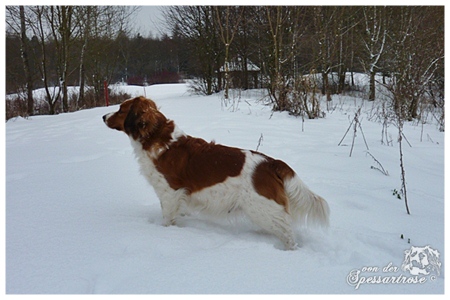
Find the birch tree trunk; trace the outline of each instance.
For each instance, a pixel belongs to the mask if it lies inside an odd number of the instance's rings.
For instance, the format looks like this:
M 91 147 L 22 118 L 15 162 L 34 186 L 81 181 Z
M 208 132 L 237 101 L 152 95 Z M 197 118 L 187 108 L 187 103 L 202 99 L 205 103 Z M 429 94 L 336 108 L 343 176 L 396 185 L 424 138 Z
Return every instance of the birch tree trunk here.
M 387 21 L 386 7 L 364 7 L 363 11 L 364 15 L 365 33 L 363 37 L 364 46 L 368 57 L 366 61 L 368 66 L 368 72 L 370 77 L 369 84 L 369 100 L 371 101 L 375 100 L 375 80 L 376 70 L 378 67 L 378 63 L 383 53 L 385 45 L 387 33 L 388 33 L 386 26 L 388 19 Z

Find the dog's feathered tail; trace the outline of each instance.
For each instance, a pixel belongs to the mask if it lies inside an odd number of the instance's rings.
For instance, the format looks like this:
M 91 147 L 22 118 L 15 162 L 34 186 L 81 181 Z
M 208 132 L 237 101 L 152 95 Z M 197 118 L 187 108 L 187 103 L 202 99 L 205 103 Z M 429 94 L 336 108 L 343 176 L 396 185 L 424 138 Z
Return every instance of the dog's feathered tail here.
M 299 222 L 309 227 L 310 226 L 329 227 L 329 218 L 330 210 L 328 204 L 325 199 L 316 194 L 309 189 L 296 174 L 293 177 L 284 179 L 284 183 L 285 191 L 289 199 L 289 212 L 294 221 Z

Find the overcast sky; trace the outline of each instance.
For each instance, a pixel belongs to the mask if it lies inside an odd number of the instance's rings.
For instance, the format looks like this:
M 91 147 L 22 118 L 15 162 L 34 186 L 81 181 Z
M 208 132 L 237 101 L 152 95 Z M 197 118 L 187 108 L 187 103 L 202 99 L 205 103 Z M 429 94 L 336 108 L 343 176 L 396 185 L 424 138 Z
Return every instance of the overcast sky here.
M 163 6 L 139 6 L 139 10 L 137 13 L 135 30 L 143 36 L 148 37 L 150 33 L 154 36 L 161 36 L 161 32 L 166 32 L 166 28 L 164 26 L 163 18 L 162 14 Z

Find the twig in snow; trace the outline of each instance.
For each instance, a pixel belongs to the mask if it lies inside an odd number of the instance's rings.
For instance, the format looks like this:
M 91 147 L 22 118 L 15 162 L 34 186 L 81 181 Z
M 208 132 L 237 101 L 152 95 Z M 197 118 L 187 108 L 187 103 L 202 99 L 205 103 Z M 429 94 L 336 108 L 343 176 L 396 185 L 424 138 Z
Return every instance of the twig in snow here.
M 389 175 L 388 171 L 384 169 L 384 168 L 378 160 L 368 151 L 365 153 L 369 154 L 376 163 L 378 166 L 379 167 L 373 166 L 371 166 L 371 169 L 377 170 L 381 172 L 383 175 L 388 176 L 389 176 Z
M 261 135 L 258 141 L 258 144 L 256 148 L 256 150 L 257 152 L 259 148 L 262 143 L 263 139 L 263 135 L 261 132 Z
M 402 131 L 401 133 L 402 135 L 410 147 L 412 148 L 412 146 Z
M 355 113 L 355 115 L 346 132 L 341 140 L 338 145 L 339 147 L 346 136 L 353 124 L 354 133 L 352 141 L 352 144 L 349 157 L 350 156 L 351 157 L 354 146 L 356 135 L 357 137 L 357 133 L 358 127 L 359 127 L 363 137 L 367 150 L 369 150 L 369 148 L 362 129 L 361 122 L 359 119 L 360 114 L 361 110 L 361 106 Z

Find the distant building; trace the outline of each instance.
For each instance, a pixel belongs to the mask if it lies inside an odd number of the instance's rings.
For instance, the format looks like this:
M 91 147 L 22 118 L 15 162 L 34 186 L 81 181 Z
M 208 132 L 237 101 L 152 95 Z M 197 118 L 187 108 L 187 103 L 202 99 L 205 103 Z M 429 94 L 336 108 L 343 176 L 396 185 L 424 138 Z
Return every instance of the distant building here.
M 249 89 L 259 88 L 258 76 L 260 72 L 260 68 L 248 59 L 246 60 L 246 64 L 241 57 L 237 57 L 228 63 L 228 72 L 230 80 L 230 88 L 234 88 Z M 219 82 L 219 90 L 222 90 L 225 86 L 225 66 L 220 67 Z

